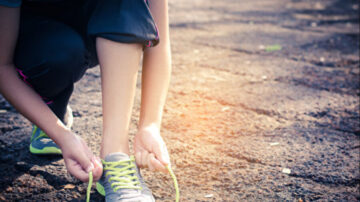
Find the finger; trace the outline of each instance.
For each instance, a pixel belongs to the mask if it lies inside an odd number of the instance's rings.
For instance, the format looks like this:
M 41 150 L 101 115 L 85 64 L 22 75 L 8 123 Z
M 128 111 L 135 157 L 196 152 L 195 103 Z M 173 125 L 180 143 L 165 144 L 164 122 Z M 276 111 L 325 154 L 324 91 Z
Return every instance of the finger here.
M 91 162 L 93 163 L 94 167 L 94 169 L 101 168 L 102 168 L 102 163 L 100 163 L 100 161 L 98 157 L 94 156 L 91 158 Z
M 144 166 L 142 167 L 147 167 L 148 157 L 149 153 L 147 151 L 143 151 L 141 155 L 142 155 L 141 158 L 141 164 Z
M 66 166 L 69 173 L 78 179 L 84 182 L 87 182 L 88 180 L 88 173 L 82 169 L 81 165 L 76 162 L 77 161 L 71 160 L 65 160 L 66 162 Z
M 167 165 L 172 166 L 170 165 L 171 163 L 168 150 L 165 144 L 163 146 L 163 153 L 164 151 L 163 156 L 163 160 L 166 166 Z
M 165 164 L 165 166 L 170 164 L 169 155 L 166 147 L 165 144 L 160 144 L 160 145 L 154 148 L 155 156 L 164 166 Z
M 101 162 L 100 164 L 100 159 L 99 157 L 95 157 L 95 155 L 92 159 L 92 163 L 93 163 L 95 167 L 93 171 L 93 173 L 94 181 L 98 181 L 101 177 L 103 171 L 103 167 Z
M 79 148 L 79 152 L 74 155 L 72 159 L 78 162 L 81 166 L 87 173 L 93 170 L 94 168 L 94 166 L 92 162 L 91 163 L 91 159 L 93 156 L 92 152 L 91 152 L 82 138 L 78 136 L 76 136 L 76 141 L 78 141 L 80 143 L 81 147 Z
M 147 160 L 147 164 L 149 168 L 150 171 L 154 171 L 155 169 L 155 168 L 152 163 L 151 160 L 155 158 L 155 155 L 152 153 L 151 152 L 148 156 Z
M 72 159 L 79 163 L 84 171 L 88 173 L 94 169 L 94 165 L 91 161 L 91 157 L 89 158 L 86 152 L 85 150 L 84 152 L 84 148 L 81 148 L 80 150 Z
M 95 157 L 97 165 L 99 165 L 99 167 L 103 168 L 103 165 L 101 160 L 100 157 L 95 156 L 97 157 Z
M 93 153 L 87 145 L 85 141 L 83 139 L 79 140 L 81 141 L 83 148 L 85 152 L 89 159 L 93 158 L 94 154 L 93 156 Z
M 141 161 L 142 157 L 141 156 L 141 152 L 136 152 L 135 155 L 135 160 L 138 167 L 142 167 Z
M 155 156 L 151 156 L 151 160 L 150 158 L 151 163 L 155 170 L 160 171 L 164 173 L 167 173 L 167 169 L 166 168 L 160 161 L 155 158 Z

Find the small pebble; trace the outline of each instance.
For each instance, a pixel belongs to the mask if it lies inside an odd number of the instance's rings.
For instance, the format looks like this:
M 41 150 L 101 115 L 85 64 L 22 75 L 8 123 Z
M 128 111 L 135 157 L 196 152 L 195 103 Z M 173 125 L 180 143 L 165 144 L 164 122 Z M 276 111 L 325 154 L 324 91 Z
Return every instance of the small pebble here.
M 291 173 L 291 169 L 287 168 L 283 168 L 282 171 L 282 173 L 286 174 L 290 174 Z
M 215 195 L 211 194 L 208 194 L 203 197 L 207 198 L 211 198 Z
M 71 189 L 75 188 L 75 185 L 71 184 L 68 184 L 64 186 L 64 189 Z
M 282 46 L 278 44 L 273 44 L 275 45 L 269 45 L 264 49 L 268 52 L 278 51 L 282 49 Z
M 269 146 L 275 146 L 280 144 L 277 142 L 273 142 L 269 144 L 271 145 Z
M 225 112 L 223 111 L 227 111 L 231 108 L 228 106 L 226 106 L 222 108 L 221 111 Z
M 80 186 L 77 186 L 77 188 L 80 193 L 84 192 L 84 188 Z

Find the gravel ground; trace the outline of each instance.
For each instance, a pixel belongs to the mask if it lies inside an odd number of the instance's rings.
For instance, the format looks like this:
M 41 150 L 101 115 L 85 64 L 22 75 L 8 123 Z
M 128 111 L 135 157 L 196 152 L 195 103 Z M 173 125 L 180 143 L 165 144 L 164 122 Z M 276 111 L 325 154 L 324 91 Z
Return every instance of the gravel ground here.
M 360 157 L 359 72 L 359 0 L 259 0 L 245 1 L 233 0 L 215 1 L 169 0 L 169 5 L 173 60 L 173 75 L 163 118 L 162 133 L 171 154 L 173 166 L 181 188 L 181 201 L 360 201 L 359 185 L 360 181 L 359 163 Z M 86 185 L 68 176 L 62 158 L 32 156 L 28 150 L 31 128 L 31 124 L 17 112 L 0 96 L 0 201 L 80 201 L 85 199 Z M 74 131 L 81 135 L 97 154 L 99 150 L 102 117 L 99 67 L 89 70 L 76 87 L 71 103 L 75 118 Z M 143 174 L 158 201 L 173 201 L 174 191 L 170 177 L 166 175 L 142 170 Z M 133 137 L 136 131 L 139 112 L 140 84 L 139 80 L 130 133 Z M 103 201 L 102 197 L 93 188 L 92 201 Z

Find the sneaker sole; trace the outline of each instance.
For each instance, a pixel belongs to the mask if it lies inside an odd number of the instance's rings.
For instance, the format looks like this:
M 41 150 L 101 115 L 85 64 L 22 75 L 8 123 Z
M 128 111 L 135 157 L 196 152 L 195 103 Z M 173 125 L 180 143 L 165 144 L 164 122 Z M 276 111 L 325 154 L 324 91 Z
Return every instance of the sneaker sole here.
M 32 154 L 41 155 L 52 155 L 57 154 L 61 155 L 62 153 L 62 152 L 59 148 L 53 147 L 44 147 L 43 149 L 39 149 L 32 147 L 32 146 L 31 144 L 29 149 Z

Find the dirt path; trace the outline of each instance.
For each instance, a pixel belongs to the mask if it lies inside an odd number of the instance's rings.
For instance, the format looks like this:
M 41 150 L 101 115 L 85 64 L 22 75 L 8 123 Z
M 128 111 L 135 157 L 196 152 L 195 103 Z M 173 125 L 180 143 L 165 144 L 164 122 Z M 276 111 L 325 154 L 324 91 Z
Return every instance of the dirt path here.
M 224 1 L 186 0 L 169 0 L 173 59 L 173 77 L 164 115 L 162 132 L 171 153 L 173 166 L 179 179 L 182 201 L 296 201 L 331 200 L 354 201 L 360 200 L 359 186 L 360 178 L 359 165 L 360 155 L 359 94 L 359 2 L 355 0 L 254 0 L 250 1 L 228 0 Z M 86 185 L 67 176 L 62 158 L 39 157 L 30 155 L 28 151 L 30 124 L 0 97 L 0 201 L 30 200 L 39 201 L 45 200 L 76 201 L 84 199 Z M 75 117 L 74 130 L 84 138 L 94 151 L 99 151 L 101 124 L 101 100 L 99 68 L 88 70 L 85 77 L 77 84 L 71 103 Z M 145 171 L 144 175 L 158 201 L 173 201 L 174 193 L 170 178 L 162 174 L 155 174 Z M 131 134 L 135 134 L 138 117 L 140 92 L 138 88 L 133 120 L 131 124 Z M 102 197 L 93 190 L 92 201 L 101 201 Z

